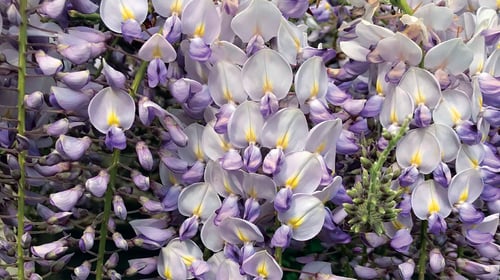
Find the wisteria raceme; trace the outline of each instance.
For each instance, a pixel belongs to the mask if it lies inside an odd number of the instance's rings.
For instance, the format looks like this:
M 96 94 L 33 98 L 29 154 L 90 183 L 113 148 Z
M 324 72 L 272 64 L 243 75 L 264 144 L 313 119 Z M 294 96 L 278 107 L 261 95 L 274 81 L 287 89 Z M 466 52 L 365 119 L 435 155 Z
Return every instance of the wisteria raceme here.
M 499 2 L 488 0 L 429 2 L 409 1 L 203 0 L 0 0 L 0 221 L 0 279 L 215 279 L 498 279 L 500 266 L 499 224 L 500 202 L 500 47 Z

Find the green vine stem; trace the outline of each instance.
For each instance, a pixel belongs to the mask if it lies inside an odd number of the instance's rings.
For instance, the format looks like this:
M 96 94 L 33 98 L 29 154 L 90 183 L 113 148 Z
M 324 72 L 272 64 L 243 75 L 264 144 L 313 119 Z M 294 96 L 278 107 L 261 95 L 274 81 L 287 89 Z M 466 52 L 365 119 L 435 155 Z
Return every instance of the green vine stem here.
M 427 220 L 423 220 L 421 224 L 420 235 L 420 250 L 418 266 L 418 279 L 420 280 L 424 280 L 425 278 L 426 271 L 427 255 L 428 254 L 427 249 L 427 241 L 426 232 L 428 224 Z
M 282 263 L 282 247 L 276 247 L 275 249 L 274 256 L 276 260 L 281 267 Z
M 131 88 L 129 93 L 134 99 L 135 97 L 141 82 L 143 79 L 145 75 L 149 62 L 147 61 L 143 61 L 139 67 L 138 71 L 131 86 Z
M 107 226 L 111 211 L 113 192 L 115 186 L 116 180 L 117 171 L 119 163 L 120 154 L 120 150 L 114 149 L 112 156 L 112 162 L 109 169 L 110 179 L 106 192 L 105 197 L 105 201 L 103 217 L 100 230 L 97 265 L 96 270 L 96 279 L 99 280 L 103 279 L 104 256 L 107 238 L 108 231 Z
M 412 15 L 414 11 L 413 10 L 409 5 L 407 1 L 405 0 L 390 0 L 391 4 L 392 4 L 400 8 L 405 14 Z
M 107 236 L 108 232 L 107 227 L 111 212 L 112 201 L 113 197 L 113 191 L 115 187 L 116 182 L 117 172 L 120 162 L 120 150 L 114 149 L 112 156 L 112 162 L 109 168 L 110 180 L 106 191 L 105 198 L 105 202 L 102 223 L 101 223 L 99 244 L 98 251 L 96 271 L 96 280 L 103 280 L 104 264 L 104 257 L 106 246 Z M 129 93 L 133 97 L 135 97 L 141 83 L 144 78 L 147 68 L 148 62 L 143 61 L 140 66 L 132 84 Z
M 27 16 L 27 0 L 19 0 L 19 11 L 21 18 L 21 23 L 19 29 L 18 47 L 19 52 L 18 65 L 18 98 L 17 103 L 18 117 L 17 132 L 19 136 L 24 136 L 25 132 L 25 109 L 24 102 L 25 92 L 26 70 L 27 34 L 28 17 Z M 18 158 L 20 173 L 20 178 L 18 182 L 18 210 L 17 245 L 17 278 L 22 280 L 24 278 L 24 250 L 22 246 L 22 238 L 24 234 L 25 199 L 26 177 L 25 164 L 27 152 L 24 150 L 19 153 Z

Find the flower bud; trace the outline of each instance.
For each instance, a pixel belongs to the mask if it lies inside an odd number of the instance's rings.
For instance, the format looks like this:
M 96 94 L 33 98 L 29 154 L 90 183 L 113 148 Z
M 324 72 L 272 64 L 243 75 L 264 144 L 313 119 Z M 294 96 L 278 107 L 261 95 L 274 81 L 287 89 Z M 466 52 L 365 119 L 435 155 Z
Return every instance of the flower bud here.
M 467 273 L 476 276 L 478 276 L 486 274 L 492 274 L 498 276 L 499 269 L 500 265 L 487 265 L 476 262 L 461 258 L 456 259 L 457 266 L 458 268 Z M 495 278 L 490 278 L 493 279 Z
M 22 247 L 26 249 L 29 248 L 32 240 L 31 234 L 30 236 L 29 232 L 25 232 L 22 236 Z
M 78 202 L 83 194 L 83 187 L 80 185 L 78 185 L 73 188 L 69 189 L 68 190 L 50 194 L 50 203 L 58 208 L 63 211 L 68 211 L 72 209 Z
M 82 264 L 74 269 L 74 273 L 77 280 L 86 280 L 88 277 L 90 273 L 91 267 L 91 263 L 87 261 L 84 261 Z
M 24 96 L 24 103 L 26 107 L 26 108 L 31 109 L 37 110 L 40 109 L 44 102 L 44 98 L 43 93 L 39 91 L 36 91 L 32 93 Z
M 77 138 L 69 136 L 64 135 L 60 135 L 58 140 L 56 141 L 55 148 L 63 157 L 73 161 L 78 161 L 85 153 L 92 143 L 92 141 L 89 137 L 85 136 L 82 138 Z
M 142 196 L 140 197 L 139 198 L 139 203 L 141 203 L 144 210 L 148 212 L 149 213 L 157 213 L 164 212 L 165 210 L 162 203 L 158 201 L 154 201 L 146 197 Z
M 108 220 L 107 227 L 109 231 L 110 232 L 114 233 L 116 230 L 116 224 L 113 218 L 111 218 Z
M 111 254 L 111 255 L 108 259 L 104 265 L 107 269 L 112 269 L 116 267 L 119 261 L 119 257 L 118 253 L 115 252 Z
M 179 229 L 179 236 L 181 241 L 188 239 L 190 239 L 195 236 L 198 231 L 199 223 L 198 218 L 197 216 L 193 216 L 183 221 Z
M 29 280 L 43 280 L 42 276 L 40 276 L 40 275 L 36 273 L 32 273 L 29 278 Z
M 354 270 L 357 276 L 364 279 L 372 279 L 379 278 L 385 276 L 386 272 L 386 270 L 382 269 L 377 269 L 369 267 L 357 265 L 354 265 Z
M 285 248 L 289 247 L 292 237 L 292 233 L 291 228 L 287 225 L 281 225 L 275 232 L 272 238 L 271 242 L 271 246 L 274 247 L 278 247 Z
M 414 261 L 411 259 L 409 259 L 409 260 L 403 263 L 398 265 L 398 273 L 401 277 L 401 279 L 408 280 L 410 280 L 412 277 L 414 273 L 415 265 Z
M 429 253 L 429 265 L 431 269 L 432 272 L 437 274 L 443 271 L 446 265 L 445 260 L 443 256 L 438 248 L 433 248 Z
M 83 70 L 85 71 L 67 72 L 65 73 L 61 72 L 57 73 L 57 77 L 70 88 L 75 90 L 79 90 L 85 86 L 86 85 L 87 85 L 90 79 L 90 74 L 89 70 Z
M 404 229 L 399 229 L 393 237 L 391 241 L 391 247 L 395 249 L 397 251 L 402 253 L 406 253 L 409 249 L 410 246 L 413 241 L 413 239 L 409 230 L 402 228 Z
M 105 170 L 101 170 L 97 176 L 87 179 L 86 183 L 85 184 L 86 189 L 93 195 L 97 197 L 103 197 L 106 191 L 109 181 L 110 177 L 107 171 Z
M 79 241 L 79 247 L 82 252 L 86 252 L 92 249 L 92 248 L 94 244 L 95 233 L 95 229 L 91 226 L 87 226 L 83 233 L 83 234 L 80 240 Z
M 113 198 L 113 209 L 115 214 L 118 218 L 122 220 L 126 220 L 127 216 L 127 210 L 123 200 L 121 196 L 117 195 L 116 194 Z
M 62 118 L 64 119 L 60 119 L 46 126 L 46 131 L 49 136 L 53 136 L 57 137 L 63 134 L 66 134 L 69 128 L 69 122 L 67 118 Z
M 131 175 L 131 177 L 134 183 L 137 187 L 138 188 L 143 191 L 147 191 L 148 190 L 150 186 L 150 182 L 149 177 L 147 177 L 143 175 L 139 172 L 135 170 L 132 170 Z
M 144 169 L 148 171 L 151 171 L 154 163 L 152 154 L 147 145 L 144 141 L 139 141 L 136 145 L 136 151 L 139 162 Z
M 57 59 L 48 55 L 44 52 L 44 51 L 40 50 L 35 53 L 35 57 L 38 64 L 41 70 L 44 75 L 49 76 L 53 75 L 60 71 L 62 69 L 63 65 L 60 59 Z
M 128 250 L 128 244 L 127 242 L 119 232 L 115 232 L 114 234 L 113 232 L 112 238 L 117 248 L 119 248 L 126 251 Z
M 108 270 L 107 272 L 107 276 L 112 280 L 120 280 L 121 278 L 121 273 L 120 275 L 117 271 L 113 270 Z
M 157 259 L 156 257 L 153 257 L 149 258 L 144 258 L 134 259 L 128 260 L 129 265 L 130 267 L 125 271 L 126 276 L 130 276 L 134 275 L 138 273 L 142 275 L 147 275 L 157 270 Z

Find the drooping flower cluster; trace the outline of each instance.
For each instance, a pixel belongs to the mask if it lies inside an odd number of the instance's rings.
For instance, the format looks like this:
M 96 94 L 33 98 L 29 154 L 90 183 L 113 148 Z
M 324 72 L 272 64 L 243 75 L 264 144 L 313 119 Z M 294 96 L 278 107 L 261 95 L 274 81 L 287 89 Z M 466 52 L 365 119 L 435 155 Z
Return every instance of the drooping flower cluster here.
M 71 0 L 0 1 L 0 73 L 0 218 L 4 233 L 0 238 L 0 279 L 16 273 L 4 268 L 20 266 L 16 276 L 31 279 L 171 279 L 357 279 L 431 277 L 498 279 L 500 247 L 497 243 L 500 202 L 500 90 L 500 26 L 496 1 L 406 2 L 351 1 L 223 0 Z

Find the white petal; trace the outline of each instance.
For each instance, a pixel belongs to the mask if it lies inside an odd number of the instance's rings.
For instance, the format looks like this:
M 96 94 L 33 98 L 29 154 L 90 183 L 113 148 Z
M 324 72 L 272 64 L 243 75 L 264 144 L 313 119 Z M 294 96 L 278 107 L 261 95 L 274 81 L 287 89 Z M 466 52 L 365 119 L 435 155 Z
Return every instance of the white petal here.
M 183 189 L 179 196 L 178 200 L 178 204 L 179 212 L 183 215 L 188 217 L 194 215 L 196 215 L 200 217 L 202 221 L 205 221 L 214 211 L 220 207 L 221 202 L 219 197 L 215 191 L 209 184 L 205 183 L 195 183 Z
M 455 166 L 457 173 L 468 169 L 473 168 L 478 169 L 479 165 L 483 160 L 485 152 L 482 144 L 473 145 L 469 145 L 463 144 L 458 152 L 455 163 Z
M 441 153 L 439 143 L 434 135 L 429 132 L 425 129 L 413 129 L 406 134 L 399 142 L 396 149 L 396 156 L 398 164 L 403 167 L 416 166 L 422 174 L 428 174 L 436 168 L 441 160 Z
M 323 205 L 320 200 L 313 196 L 305 194 L 297 194 L 292 197 L 292 199 L 289 210 L 282 213 L 278 213 L 278 219 L 284 224 L 286 224 L 292 228 L 292 235 L 293 239 L 300 241 L 308 240 L 317 235 L 323 226 L 324 220 L 326 213 Z
M 294 193 L 311 193 L 315 191 L 321 181 L 322 173 L 321 164 L 316 157 L 315 154 L 305 151 L 295 152 L 287 155 L 284 160 L 279 172 L 274 177 L 276 184 L 280 186 L 285 186 L 291 188 Z
M 250 101 L 245 101 L 237 107 L 231 118 L 231 119 L 228 125 L 228 135 L 230 140 L 233 145 L 239 148 L 246 147 L 250 143 L 259 143 L 261 131 L 264 123 L 264 119 L 260 111 L 259 106 L 256 102 Z
M 308 98 L 316 98 L 320 99 L 324 97 L 326 93 L 328 85 L 328 80 L 326 68 L 324 65 L 323 61 L 320 57 L 314 56 L 305 61 L 299 68 L 295 76 L 295 91 L 300 104 L 304 104 Z
M 410 94 L 415 104 L 415 105 L 424 104 L 432 110 L 437 104 L 441 97 L 441 92 L 439 84 L 436 78 L 427 70 L 416 67 L 411 67 L 405 74 L 400 81 L 398 86 Z
M 285 59 L 276 51 L 269 49 L 262 49 L 249 58 L 243 66 L 242 72 L 243 78 L 243 86 L 251 98 L 256 101 L 260 101 L 263 96 L 268 92 L 272 92 L 276 96 L 278 100 L 283 99 L 288 94 L 292 81 L 293 76 L 291 67 Z
M 443 187 L 436 183 L 432 180 L 428 180 L 418 185 L 412 192 L 412 196 L 411 199 L 412 207 L 414 214 L 421 220 L 427 220 L 429 215 L 434 213 L 439 213 L 442 218 L 446 218 L 451 212 L 451 208 L 447 199 L 447 190 Z
M 451 205 L 460 204 L 466 202 L 471 203 L 475 201 L 480 195 L 483 189 L 484 185 L 479 171 L 475 169 L 469 169 L 461 172 L 455 175 L 452 179 L 448 188 L 448 198 Z
M 234 17 L 231 23 L 231 27 L 237 36 L 241 38 L 243 42 L 247 42 L 255 35 L 260 35 L 267 41 L 276 36 L 279 26 L 281 18 L 281 13 L 277 7 L 271 2 L 264 0 L 252 0 L 248 6 Z
M 435 71 L 435 70 L 440 69 L 447 70 L 450 74 L 454 75 L 458 75 L 468 68 L 473 59 L 473 52 L 465 46 L 461 38 L 455 38 L 443 42 L 437 45 L 428 51 L 424 59 L 425 68 Z
M 226 61 L 221 61 L 216 63 L 210 71 L 208 78 L 208 85 L 212 98 L 217 105 L 221 106 L 229 102 L 242 103 L 247 97 L 242 82 L 242 70 L 237 66 Z
M 464 120 L 468 120 L 471 116 L 471 105 L 469 97 L 462 91 L 453 89 L 454 90 L 447 90 L 442 93 L 443 97 L 441 101 L 438 105 L 433 112 L 433 119 L 435 123 L 439 123 L 447 125 L 452 127 Z
M 302 150 L 304 143 L 303 138 L 306 133 L 307 135 L 308 128 L 307 121 L 303 113 L 299 109 L 293 108 L 286 108 L 279 111 L 267 119 L 262 130 L 261 142 L 264 147 L 272 148 L 280 146 L 286 153 Z

